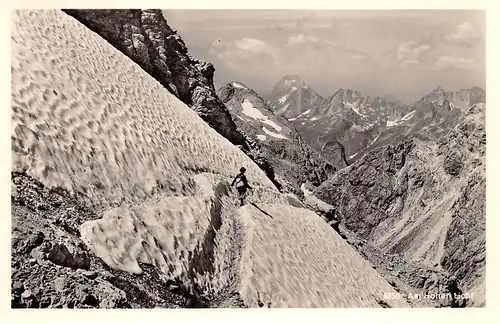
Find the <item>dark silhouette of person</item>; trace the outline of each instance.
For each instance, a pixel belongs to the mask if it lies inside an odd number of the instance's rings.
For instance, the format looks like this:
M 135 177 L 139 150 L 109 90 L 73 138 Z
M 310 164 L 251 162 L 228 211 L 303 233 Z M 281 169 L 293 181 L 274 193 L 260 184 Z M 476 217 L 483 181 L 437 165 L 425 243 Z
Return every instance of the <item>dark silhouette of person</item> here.
M 240 167 L 240 173 L 236 176 L 231 184 L 231 186 L 235 185 L 236 183 L 236 188 L 238 191 L 240 202 L 240 206 L 244 206 L 244 201 L 246 197 L 247 191 L 249 189 L 253 189 L 249 184 L 245 174 L 246 170 L 243 166 L 241 169 Z

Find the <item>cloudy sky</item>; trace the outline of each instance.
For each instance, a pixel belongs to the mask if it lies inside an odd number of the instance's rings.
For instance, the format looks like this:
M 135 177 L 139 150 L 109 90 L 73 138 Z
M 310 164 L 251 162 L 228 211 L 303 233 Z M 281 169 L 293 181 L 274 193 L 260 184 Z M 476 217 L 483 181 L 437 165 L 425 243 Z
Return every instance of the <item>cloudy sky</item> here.
M 165 16 L 170 26 L 178 31 L 193 56 L 213 63 L 215 67 L 215 82 L 217 87 L 232 81 L 242 82 L 262 95 L 266 95 L 280 78 L 288 74 L 298 74 L 322 96 L 332 95 L 338 88 L 356 89 L 366 95 L 394 96 L 408 103 L 416 100 L 438 86 L 451 90 L 476 86 L 485 87 L 485 15 L 483 11 L 386 11 L 378 10 L 357 11 L 251 10 L 185 10 L 165 11 Z

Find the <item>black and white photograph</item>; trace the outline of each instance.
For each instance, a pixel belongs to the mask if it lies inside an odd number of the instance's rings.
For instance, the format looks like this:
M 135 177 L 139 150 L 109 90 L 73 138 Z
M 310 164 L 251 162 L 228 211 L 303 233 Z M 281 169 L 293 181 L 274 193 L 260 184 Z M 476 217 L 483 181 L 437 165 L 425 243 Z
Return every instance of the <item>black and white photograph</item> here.
M 65 9 L 18 9 L 11 12 L 10 53 L 11 236 L 10 309 L 43 308 L 77 309 L 268 308 L 486 308 L 486 10 L 250 9 Z

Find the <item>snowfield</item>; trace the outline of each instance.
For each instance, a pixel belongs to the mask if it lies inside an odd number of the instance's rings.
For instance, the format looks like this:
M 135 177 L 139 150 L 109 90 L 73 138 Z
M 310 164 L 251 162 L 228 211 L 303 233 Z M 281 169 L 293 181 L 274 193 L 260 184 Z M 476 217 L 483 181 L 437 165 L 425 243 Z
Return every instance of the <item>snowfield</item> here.
M 59 10 L 28 11 L 13 12 L 12 19 L 12 171 L 24 172 L 51 188 L 62 187 L 75 194 L 78 202 L 96 211 L 102 218 L 82 223 L 80 230 L 81 239 L 90 251 L 102 259 L 111 267 L 133 273 L 142 273 L 139 262 L 153 265 L 172 278 L 178 278 L 186 287 L 195 283 L 214 296 L 222 291 L 239 292 L 248 307 L 258 307 L 259 300 L 269 307 L 378 307 L 385 293 L 396 293 L 391 286 L 321 218 L 307 209 L 294 207 L 290 197 L 279 193 L 261 169 L 242 152 L 205 123 L 197 114 L 164 88 L 148 74 L 99 36 Z M 229 183 L 242 165 L 246 168 L 248 177 L 253 187 L 248 198 L 253 203 L 240 208 Z M 247 102 L 242 107 L 248 116 L 258 119 L 265 117 Z M 383 300 L 392 307 L 407 307 L 405 300 Z M 263 128 L 271 136 L 282 136 Z
M 285 95 L 282 97 L 278 99 L 278 101 L 280 104 L 284 104 L 288 97 L 288 93 L 287 95 Z
M 287 139 L 284 135 L 277 133 L 275 133 L 271 131 L 264 127 L 261 129 L 267 134 L 273 137 L 281 139 Z
M 388 119 L 387 123 L 387 127 L 393 127 L 399 125 L 412 118 L 415 113 L 415 111 L 413 111 L 409 113 L 402 118 L 397 120 L 389 121 Z
M 238 88 L 245 89 L 245 87 L 238 83 L 234 82 L 232 83 L 233 87 Z
M 252 103 L 248 101 L 245 99 L 242 104 L 243 112 L 244 114 L 248 116 L 272 127 L 278 131 L 282 131 L 282 127 L 278 125 L 274 122 L 272 121 L 266 116 L 261 113 L 261 111 L 253 107 Z

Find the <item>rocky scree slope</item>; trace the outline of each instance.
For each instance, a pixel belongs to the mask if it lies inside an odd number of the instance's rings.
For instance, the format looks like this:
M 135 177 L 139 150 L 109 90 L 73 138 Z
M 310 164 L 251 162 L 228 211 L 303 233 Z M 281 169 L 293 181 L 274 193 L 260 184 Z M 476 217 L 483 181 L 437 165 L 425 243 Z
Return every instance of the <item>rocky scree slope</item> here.
M 484 305 L 485 239 L 485 104 L 476 104 L 449 134 L 436 141 L 423 141 L 415 139 L 379 148 L 369 152 L 350 166 L 340 171 L 316 190 L 313 195 L 336 207 L 344 227 L 383 253 L 398 255 L 404 259 L 455 278 L 461 290 L 466 293 L 473 293 L 473 299 L 468 301 L 468 305 Z M 417 287 L 425 282 L 416 282 Z
M 212 64 L 193 58 L 189 53 L 185 44 L 177 32 L 170 27 L 159 9 L 141 10 L 137 9 L 117 10 L 64 9 L 64 11 L 98 34 L 136 63 L 164 86 L 168 90 L 196 112 L 205 121 L 218 132 L 240 148 L 249 156 L 265 171 L 267 176 L 279 187 L 279 183 L 274 179 L 274 172 L 271 165 L 263 156 L 259 155 L 258 149 L 253 141 L 249 141 L 237 128 L 227 109 L 217 96 L 213 83 L 213 79 L 215 70 Z
M 210 127 L 194 112 L 127 57 L 77 21 L 59 10 L 23 10 L 13 12 L 11 69 L 12 149 L 11 197 L 12 203 L 12 307 L 112 308 L 117 307 L 263 307 L 315 307 L 320 306 L 379 307 L 384 292 L 393 292 L 392 288 L 370 265 L 315 214 L 305 209 L 295 197 L 279 193 L 260 168 L 240 150 Z M 240 166 L 245 166 L 254 186 L 249 198 L 252 203 L 240 209 L 229 182 Z M 395 300 L 385 303 L 392 307 L 408 307 L 404 301 Z M 283 282 L 283 290 L 275 285 Z
M 272 165 L 277 175 L 282 179 L 281 183 L 288 183 L 295 194 L 300 193 L 300 185 L 307 181 L 317 186 L 324 181 L 339 168 L 329 163 L 317 152 L 308 145 L 287 120 L 274 114 L 257 93 L 239 82 L 232 82 L 218 89 L 218 95 L 228 109 L 239 128 L 247 137 L 258 141 L 264 156 Z
M 322 98 L 298 76 L 286 76 L 278 82 L 273 91 L 269 105 L 277 114 L 286 116 L 309 143 L 327 157 L 331 149 L 327 146 L 339 143 L 344 147 L 348 162 L 351 163 L 372 149 L 390 144 L 395 144 L 415 136 L 421 139 L 435 139 L 448 133 L 458 122 L 463 115 L 473 104 L 485 102 L 485 91 L 477 87 L 448 92 L 439 87 L 418 101 L 410 105 L 380 97 L 363 96 L 360 92 L 348 89 L 340 89 L 334 94 L 327 98 Z

